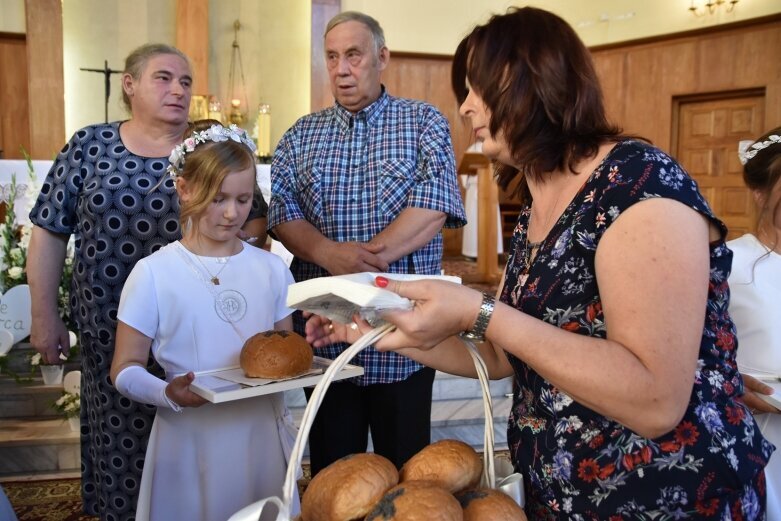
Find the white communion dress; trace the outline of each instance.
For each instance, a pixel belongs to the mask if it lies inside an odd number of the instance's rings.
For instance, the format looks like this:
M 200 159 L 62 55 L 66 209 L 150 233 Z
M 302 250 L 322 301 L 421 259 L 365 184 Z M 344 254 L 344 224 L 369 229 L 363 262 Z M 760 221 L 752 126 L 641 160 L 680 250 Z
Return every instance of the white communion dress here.
M 729 279 L 730 295 L 729 312 L 736 326 L 738 341 L 737 361 L 741 372 L 751 374 L 781 375 L 781 277 L 781 255 L 767 250 L 755 236 L 747 234 L 729 242 L 728 246 L 734 253 L 732 271 Z M 765 438 L 777 447 L 771 458 L 765 470 L 767 487 L 767 521 L 781 521 L 781 414 L 758 414 L 755 418 Z
M 121 321 L 153 339 L 151 351 L 165 371 L 167 380 L 190 371 L 199 372 L 238 366 L 240 351 L 245 339 L 258 332 L 273 329 L 275 323 L 292 313 L 285 304 L 288 285 L 294 280 L 281 258 L 257 248 L 245 246 L 240 253 L 226 258 L 196 257 L 177 241 L 139 261 L 125 284 L 118 315 Z M 277 421 L 284 404 L 281 393 L 215 404 L 208 403 L 198 408 L 183 408 L 181 412 L 162 407 L 158 408 L 147 449 L 136 516 L 137 520 L 167 521 L 180 519 L 209 521 L 224 520 L 243 507 L 266 497 L 281 496 L 287 466 Z M 218 273 L 219 286 L 208 281 Z M 261 519 L 274 519 L 271 511 Z M 297 497 L 293 511 L 298 511 Z

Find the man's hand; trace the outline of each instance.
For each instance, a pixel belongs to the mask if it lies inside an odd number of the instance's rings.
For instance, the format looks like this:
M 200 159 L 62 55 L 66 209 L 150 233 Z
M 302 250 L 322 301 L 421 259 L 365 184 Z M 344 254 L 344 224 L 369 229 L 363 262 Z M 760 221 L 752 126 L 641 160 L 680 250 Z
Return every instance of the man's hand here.
M 62 364 L 63 360 L 60 357 L 60 353 L 68 355 L 70 348 L 69 332 L 59 315 L 55 313 L 50 317 L 46 319 L 37 318 L 32 321 L 30 340 L 32 347 L 41 354 L 42 363 L 47 364 Z
M 193 372 L 188 372 L 187 374 L 174 378 L 167 386 L 165 392 L 168 398 L 177 404 L 183 407 L 199 407 L 208 402 L 204 398 L 190 391 L 189 386 L 194 380 L 195 376 Z
M 384 272 L 388 270 L 388 264 L 380 258 L 379 253 L 386 247 L 382 244 L 373 244 L 354 242 L 337 243 L 335 242 L 331 244 L 327 257 L 327 262 L 322 266 L 332 275 L 339 275 L 363 272 Z

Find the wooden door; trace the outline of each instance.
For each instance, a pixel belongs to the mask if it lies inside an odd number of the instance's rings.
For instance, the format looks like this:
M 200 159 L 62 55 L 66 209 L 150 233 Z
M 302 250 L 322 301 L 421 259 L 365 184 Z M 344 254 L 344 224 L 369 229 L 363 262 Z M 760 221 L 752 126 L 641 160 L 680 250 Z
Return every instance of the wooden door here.
M 435 106 L 448 119 L 455 154 L 456 162 L 461 158 L 470 144 L 471 132 L 468 123 L 464 122 L 458 113 L 459 106 L 452 91 L 450 81 L 452 57 L 448 56 L 424 55 L 392 52 L 389 64 L 382 76 L 382 81 L 390 95 L 425 101 Z M 444 255 L 449 256 L 461 255 L 462 229 L 445 229 L 443 233 Z
M 677 124 L 674 130 L 674 150 L 683 167 L 694 177 L 715 213 L 729 228 L 728 239 L 732 239 L 754 230 L 755 210 L 750 191 L 746 188 L 742 179 L 742 166 L 738 158 L 738 141 L 754 139 L 764 132 L 765 99 L 763 93 L 750 93 L 744 95 L 695 100 L 679 100 L 677 104 Z
M 29 126 L 27 61 L 26 40 L 24 35 L 0 33 L 0 147 L 2 159 L 19 159 L 24 158 L 19 147 L 24 147 L 26 151 L 31 151 Z

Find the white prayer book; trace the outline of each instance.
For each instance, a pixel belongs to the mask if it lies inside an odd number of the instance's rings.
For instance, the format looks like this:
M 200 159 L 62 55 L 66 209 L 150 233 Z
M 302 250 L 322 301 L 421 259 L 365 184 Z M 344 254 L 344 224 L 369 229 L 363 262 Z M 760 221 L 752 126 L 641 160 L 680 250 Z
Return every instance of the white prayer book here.
M 364 272 L 354 274 L 316 278 L 290 285 L 288 289 L 287 302 L 288 307 L 314 313 L 340 323 L 351 323 L 353 315 L 358 314 L 375 327 L 383 323 L 380 315 L 383 310 L 411 309 L 413 304 L 410 300 L 384 288 L 377 287 L 374 282 L 376 276 L 381 276 L 394 280 L 414 280 L 433 279 L 449 281 L 460 284 L 461 280 L 458 276 L 379 273 Z
M 213 403 L 219 403 L 285 391 L 298 388 L 315 386 L 323 377 L 323 373 L 333 361 L 315 355 L 311 370 L 297 376 L 278 380 L 272 380 L 246 377 L 242 369 L 235 367 L 196 373 L 195 380 L 189 385 L 192 391 Z M 335 374 L 334 381 L 361 376 L 364 372 L 363 367 L 347 364 L 343 369 Z

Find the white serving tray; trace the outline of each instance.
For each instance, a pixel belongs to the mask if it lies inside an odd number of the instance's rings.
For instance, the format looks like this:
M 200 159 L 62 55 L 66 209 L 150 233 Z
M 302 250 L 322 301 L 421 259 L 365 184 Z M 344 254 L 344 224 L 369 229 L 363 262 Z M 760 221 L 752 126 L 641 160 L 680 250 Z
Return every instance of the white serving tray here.
M 276 381 L 257 378 L 249 378 L 245 377 L 242 370 L 237 367 L 197 373 L 195 380 L 189 385 L 192 391 L 213 403 L 218 403 L 247 398 L 299 388 L 314 386 L 322 379 L 325 370 L 333 361 L 315 355 L 311 371 L 300 376 Z M 362 367 L 348 364 L 336 374 L 334 380 L 342 380 L 363 375 L 364 371 Z

